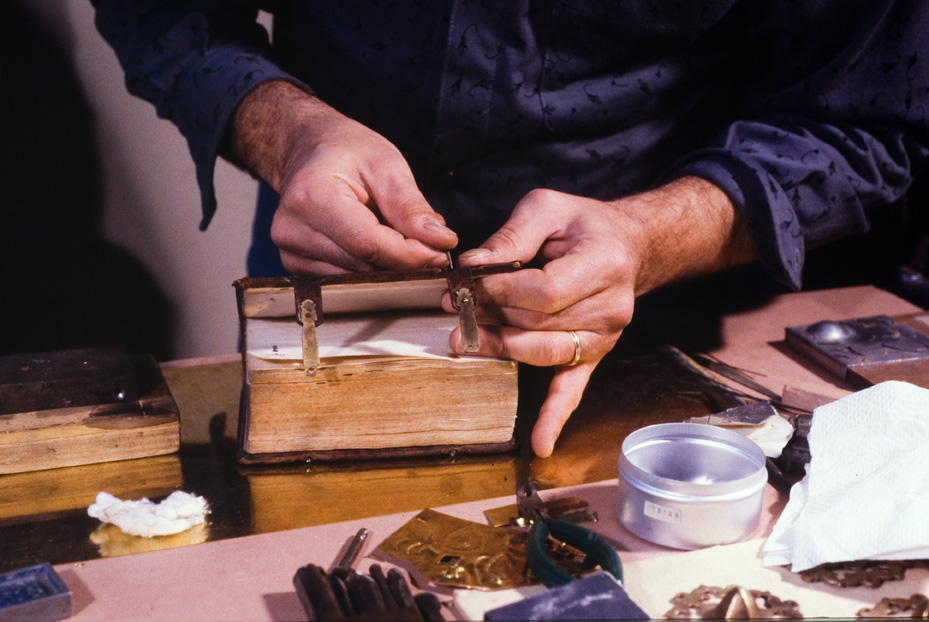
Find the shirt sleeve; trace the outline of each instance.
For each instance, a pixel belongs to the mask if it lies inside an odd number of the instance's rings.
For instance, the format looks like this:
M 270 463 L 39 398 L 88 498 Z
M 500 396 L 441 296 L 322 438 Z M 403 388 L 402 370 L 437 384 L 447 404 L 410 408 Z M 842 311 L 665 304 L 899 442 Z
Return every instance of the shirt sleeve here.
M 233 0 L 189 2 L 146 0 L 92 0 L 96 10 L 96 27 L 115 51 L 126 76 L 126 85 L 129 92 L 154 104 L 158 115 L 174 122 L 186 139 L 196 167 L 196 179 L 201 192 L 203 218 L 200 227 L 205 230 L 216 210 L 214 169 L 226 125 L 236 105 L 251 89 L 268 80 L 283 79 L 300 84 L 273 61 L 267 32 L 257 21 L 258 3 Z
M 673 176 L 695 175 L 709 180 L 725 190 L 742 214 L 760 259 L 780 281 L 799 289 L 805 251 L 843 236 L 868 231 L 868 211 L 900 199 L 929 157 L 929 37 L 929 2 L 888 0 L 862 3 L 821 19 L 833 29 L 816 31 L 817 15 L 799 16 L 793 3 L 763 3 L 771 13 L 755 21 L 766 26 L 751 36 L 768 43 L 757 81 L 748 88 L 741 119 L 733 123 L 706 148 L 689 154 L 674 168 Z M 810 11 L 823 2 L 809 2 L 801 9 Z M 806 29 L 805 38 L 798 38 L 799 23 Z M 790 8 L 791 14 L 776 15 L 776 11 Z

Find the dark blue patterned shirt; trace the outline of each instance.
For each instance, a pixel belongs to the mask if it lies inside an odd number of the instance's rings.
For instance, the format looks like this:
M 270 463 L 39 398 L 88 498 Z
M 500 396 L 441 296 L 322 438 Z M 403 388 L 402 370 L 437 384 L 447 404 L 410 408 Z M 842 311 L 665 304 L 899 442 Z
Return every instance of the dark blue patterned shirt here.
M 761 259 L 780 280 L 799 286 L 805 250 L 868 228 L 867 211 L 899 199 L 929 156 L 929 1 L 911 0 L 372 0 L 247 2 L 242 0 L 96 0 L 98 28 L 115 49 L 126 72 L 129 91 L 153 102 L 159 114 L 174 121 L 189 141 L 203 197 L 204 228 L 215 210 L 213 167 L 229 115 L 244 93 L 261 82 L 277 78 L 292 80 L 395 143 L 406 156 L 426 197 L 463 239 L 479 242 L 502 224 L 517 201 L 531 189 L 544 187 L 601 199 L 615 199 L 689 174 L 706 178 L 724 189 L 742 212 Z M 275 13 L 273 44 L 255 18 L 260 7 Z

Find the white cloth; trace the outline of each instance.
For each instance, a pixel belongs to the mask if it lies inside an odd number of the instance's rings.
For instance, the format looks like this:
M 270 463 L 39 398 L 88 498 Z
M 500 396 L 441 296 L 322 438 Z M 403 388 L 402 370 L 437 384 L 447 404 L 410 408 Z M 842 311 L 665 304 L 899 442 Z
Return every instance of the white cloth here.
M 209 508 L 206 500 L 201 497 L 181 491 L 175 491 L 158 504 L 147 499 L 123 501 L 104 491 L 98 494 L 94 503 L 89 506 L 88 514 L 92 517 L 115 525 L 127 534 L 148 537 L 177 534 L 205 521 Z
M 793 487 L 786 507 L 762 549 L 764 566 L 791 565 L 793 571 L 798 572 L 826 563 L 860 560 L 924 559 L 929 557 L 929 396 L 929 390 L 905 382 L 887 381 L 815 409 L 809 436 L 811 459 L 804 479 Z

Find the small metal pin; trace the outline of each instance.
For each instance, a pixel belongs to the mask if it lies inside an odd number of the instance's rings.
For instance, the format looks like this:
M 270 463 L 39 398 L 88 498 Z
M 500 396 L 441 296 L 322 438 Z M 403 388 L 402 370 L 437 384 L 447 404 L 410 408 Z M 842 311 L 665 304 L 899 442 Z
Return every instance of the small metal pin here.
M 449 291 L 453 307 L 458 310 L 461 330 L 461 339 L 465 352 L 471 353 L 479 351 L 480 345 L 480 337 L 475 312 L 475 298 L 473 281 L 469 270 L 465 267 L 466 279 L 449 277 Z M 451 253 L 446 251 L 449 275 L 456 270 Z
M 466 352 L 478 352 L 480 345 L 480 338 L 476 319 L 474 311 L 474 301 L 472 293 L 470 290 L 463 288 L 456 292 L 456 300 L 459 311 L 461 331 L 461 339 Z
M 367 528 L 361 528 L 348 542 L 348 546 L 336 565 L 337 568 L 350 569 L 356 560 L 369 533 Z
M 301 306 L 302 328 L 302 346 L 304 369 L 306 376 L 312 376 L 316 374 L 320 364 L 319 359 L 319 352 L 318 339 L 315 322 L 317 317 L 316 312 L 316 305 L 312 300 L 308 299 L 302 302 Z

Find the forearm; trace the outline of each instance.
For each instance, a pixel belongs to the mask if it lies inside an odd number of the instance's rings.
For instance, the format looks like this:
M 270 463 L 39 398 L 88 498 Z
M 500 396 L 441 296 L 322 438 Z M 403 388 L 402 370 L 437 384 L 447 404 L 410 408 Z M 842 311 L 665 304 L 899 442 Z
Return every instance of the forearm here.
M 274 80 L 260 85 L 247 94 L 236 108 L 232 117 L 224 145 L 224 155 L 249 170 L 276 191 L 280 191 L 281 182 L 285 175 L 289 154 L 300 148 L 297 142 L 305 143 L 308 137 L 319 136 L 332 127 L 334 122 L 345 119 L 342 115 L 309 93 L 284 80 Z
M 635 230 L 633 241 L 638 259 L 635 293 L 641 295 L 665 284 L 714 272 L 755 259 L 754 249 L 739 212 L 725 193 L 712 183 L 697 177 L 683 177 L 657 189 L 617 201 L 612 204 L 632 225 Z
M 203 219 L 200 228 L 205 228 L 216 210 L 213 173 L 222 138 L 240 96 L 256 86 L 259 81 L 291 78 L 271 60 L 271 49 L 266 30 L 256 22 L 258 3 L 249 1 L 222 3 L 209 1 L 151 0 L 93 0 L 97 10 L 95 22 L 101 34 L 113 48 L 126 74 L 127 88 L 131 93 L 152 103 L 160 116 L 174 123 L 187 140 L 194 163 L 202 199 Z

